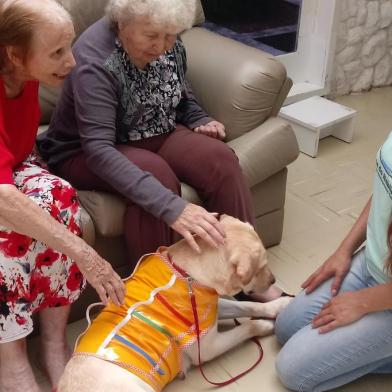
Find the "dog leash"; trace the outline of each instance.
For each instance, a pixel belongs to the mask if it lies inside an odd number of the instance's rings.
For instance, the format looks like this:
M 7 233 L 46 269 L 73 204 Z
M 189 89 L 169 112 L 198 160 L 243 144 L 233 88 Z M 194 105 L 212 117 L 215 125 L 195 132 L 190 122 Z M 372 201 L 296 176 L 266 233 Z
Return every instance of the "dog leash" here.
M 254 369 L 262 360 L 264 355 L 263 349 L 260 343 L 256 337 L 250 339 L 258 346 L 259 350 L 259 357 L 255 363 L 248 369 L 226 381 L 220 382 L 211 381 L 205 374 L 203 368 L 201 358 L 200 330 L 199 325 L 199 321 L 197 312 L 197 308 L 196 299 L 193 291 L 192 284 L 192 278 L 188 277 L 187 279 L 188 283 L 189 291 L 195 325 L 197 342 L 198 348 L 198 366 L 201 373 L 204 379 L 211 384 L 220 387 L 228 385 L 236 381 L 244 376 Z M 236 324 L 239 325 L 239 321 L 235 320 Z
M 171 263 L 172 267 L 184 278 L 185 278 L 188 284 L 188 290 L 190 298 L 192 309 L 195 326 L 195 330 L 197 342 L 198 350 L 198 366 L 201 373 L 204 379 L 211 384 L 215 386 L 220 387 L 228 385 L 236 381 L 244 376 L 254 369 L 262 360 L 264 355 L 263 349 L 260 343 L 256 337 L 250 339 L 258 346 L 259 350 L 259 357 L 255 363 L 248 369 L 226 381 L 220 382 L 211 381 L 205 374 L 202 363 L 201 358 L 200 330 L 199 317 L 198 318 L 196 298 L 192 287 L 193 279 L 181 268 L 174 263 L 168 254 L 168 258 Z M 235 321 L 236 325 L 240 324 L 236 319 Z

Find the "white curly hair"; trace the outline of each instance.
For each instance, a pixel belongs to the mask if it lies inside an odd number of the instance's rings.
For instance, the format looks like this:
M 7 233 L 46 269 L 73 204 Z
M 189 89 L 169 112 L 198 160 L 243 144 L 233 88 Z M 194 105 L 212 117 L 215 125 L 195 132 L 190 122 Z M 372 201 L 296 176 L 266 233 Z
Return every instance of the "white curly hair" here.
M 114 25 L 121 23 L 127 24 L 129 22 L 135 17 L 145 16 L 149 17 L 152 22 L 162 25 L 168 25 L 176 28 L 179 32 L 191 28 L 195 18 L 196 10 L 196 0 L 110 0 L 106 9 L 107 14 Z

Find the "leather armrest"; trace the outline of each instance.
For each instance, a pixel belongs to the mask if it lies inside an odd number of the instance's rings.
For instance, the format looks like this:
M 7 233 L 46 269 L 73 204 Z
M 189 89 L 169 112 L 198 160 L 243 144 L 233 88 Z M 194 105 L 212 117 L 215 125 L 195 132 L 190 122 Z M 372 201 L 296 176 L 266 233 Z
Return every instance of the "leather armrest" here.
M 280 118 L 272 117 L 258 127 L 247 133 L 227 143 L 235 152 L 238 157 L 245 176 L 248 180 L 250 188 L 281 170 L 296 159 L 299 154 L 298 144 L 294 133 L 290 125 Z
M 290 87 L 284 66 L 274 56 L 202 28 L 193 28 L 182 35 L 183 41 L 187 51 L 188 66 L 187 77 L 200 104 L 212 117 L 225 124 L 228 137 L 227 141 L 234 139 L 255 128 L 277 113 Z

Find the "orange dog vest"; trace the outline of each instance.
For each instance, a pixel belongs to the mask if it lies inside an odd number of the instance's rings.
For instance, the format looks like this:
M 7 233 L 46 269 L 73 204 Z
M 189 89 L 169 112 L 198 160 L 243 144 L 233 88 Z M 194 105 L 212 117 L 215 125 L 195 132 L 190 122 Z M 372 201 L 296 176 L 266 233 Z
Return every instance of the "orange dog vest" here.
M 123 367 L 139 377 L 156 390 L 161 391 L 163 387 L 174 379 L 182 369 L 182 351 L 187 347 L 193 344 L 196 338 L 194 320 L 190 299 L 188 281 L 175 270 L 169 261 L 160 254 L 146 255 L 138 265 L 133 275 L 125 281 L 126 289 L 125 305 L 117 306 L 112 303 L 106 306 L 83 335 L 77 345 L 74 355 L 93 355 Z M 201 336 L 207 333 L 216 321 L 218 296 L 215 290 L 202 286 L 196 282 L 192 282 L 192 287 L 196 300 Z

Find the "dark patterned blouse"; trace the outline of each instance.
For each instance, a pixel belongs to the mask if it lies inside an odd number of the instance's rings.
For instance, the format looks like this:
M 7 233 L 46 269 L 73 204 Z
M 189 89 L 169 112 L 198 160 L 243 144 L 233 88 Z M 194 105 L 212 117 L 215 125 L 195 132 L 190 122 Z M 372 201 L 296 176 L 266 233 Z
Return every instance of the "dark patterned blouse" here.
M 131 63 L 119 40 L 116 40 L 116 50 L 125 70 L 131 84 L 132 95 L 135 105 L 143 107 L 142 113 L 136 124 L 130 127 L 128 133 L 129 141 L 133 141 L 158 135 L 168 133 L 174 130 L 176 125 L 176 109 L 181 99 L 182 91 L 182 86 L 178 74 L 176 58 L 173 49 L 160 56 L 158 59 L 147 65 L 145 69 L 141 70 Z

